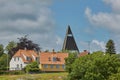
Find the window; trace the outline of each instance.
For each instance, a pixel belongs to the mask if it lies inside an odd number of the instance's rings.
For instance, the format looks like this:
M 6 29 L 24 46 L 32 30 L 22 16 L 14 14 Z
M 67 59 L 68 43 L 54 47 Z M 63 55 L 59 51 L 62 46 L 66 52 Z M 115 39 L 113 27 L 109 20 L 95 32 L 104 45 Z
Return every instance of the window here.
M 65 69 L 65 65 L 63 63 L 62 68 Z
M 57 61 L 56 60 L 56 57 L 53 57 L 53 62 Z
M 60 58 L 57 57 L 56 60 L 59 61 L 60 61 Z
M 19 64 L 17 64 L 17 68 L 19 68 Z
M 22 69 L 22 65 L 21 63 L 21 67 Z
M 45 63 L 44 68 L 48 68 L 48 65 L 46 64 Z
M 39 61 L 39 59 L 40 58 L 36 57 L 36 61 Z
M 27 61 L 31 61 L 31 58 L 29 57 L 27 57 Z
M 61 66 L 57 65 L 56 64 L 56 68 L 59 68 Z
M 14 61 L 16 61 L 16 57 L 14 57 Z
M 51 61 L 51 58 L 49 56 L 48 61 Z
M 51 63 L 50 68 L 53 68 L 55 66 L 52 64 Z
M 18 56 L 18 60 L 19 62 L 19 58 Z

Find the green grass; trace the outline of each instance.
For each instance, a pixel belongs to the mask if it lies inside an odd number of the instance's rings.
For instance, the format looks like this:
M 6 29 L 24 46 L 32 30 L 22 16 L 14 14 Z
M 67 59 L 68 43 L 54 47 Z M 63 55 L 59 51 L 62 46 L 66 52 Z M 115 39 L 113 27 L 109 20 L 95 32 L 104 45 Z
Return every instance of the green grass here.
M 4 75 L 0 76 L 0 80 L 63 80 L 67 77 L 67 73 L 42 73 L 40 74 L 31 74 L 17 75 Z

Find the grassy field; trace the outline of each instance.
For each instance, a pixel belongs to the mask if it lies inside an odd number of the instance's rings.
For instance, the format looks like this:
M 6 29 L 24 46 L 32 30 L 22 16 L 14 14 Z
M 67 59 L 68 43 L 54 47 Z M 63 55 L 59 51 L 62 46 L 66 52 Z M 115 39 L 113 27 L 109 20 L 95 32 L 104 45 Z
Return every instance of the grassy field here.
M 40 74 L 31 74 L 17 75 L 4 75 L 0 76 L 0 80 L 63 80 L 67 77 L 67 73 L 42 73 Z

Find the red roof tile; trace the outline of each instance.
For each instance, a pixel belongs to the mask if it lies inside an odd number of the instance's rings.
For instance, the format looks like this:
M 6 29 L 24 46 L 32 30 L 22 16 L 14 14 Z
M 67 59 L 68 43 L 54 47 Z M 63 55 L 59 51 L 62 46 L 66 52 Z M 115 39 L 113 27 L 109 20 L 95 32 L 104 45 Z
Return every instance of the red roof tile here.
M 17 51 L 13 57 L 21 57 L 24 63 L 25 62 L 31 62 L 36 60 L 33 59 L 33 55 L 35 58 L 38 57 L 37 53 L 33 50 L 21 50 L 21 49 Z M 26 60 L 24 56 L 28 57 L 32 59 L 31 61 Z
M 84 56 L 89 54 L 89 52 L 85 50 L 83 51 L 85 52 L 81 52 L 79 55 L 79 57 Z
M 63 53 L 49 52 L 41 52 L 40 55 L 40 64 L 64 64 L 65 62 L 65 60 L 64 59 L 68 57 L 68 53 Z M 53 57 L 56 58 L 56 61 L 53 61 Z

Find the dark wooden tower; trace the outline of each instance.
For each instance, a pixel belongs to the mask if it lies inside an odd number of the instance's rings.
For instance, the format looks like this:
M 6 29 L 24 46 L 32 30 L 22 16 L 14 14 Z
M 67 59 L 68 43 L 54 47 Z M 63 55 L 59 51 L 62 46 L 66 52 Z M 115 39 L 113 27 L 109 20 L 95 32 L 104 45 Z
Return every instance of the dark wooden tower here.
M 66 50 L 75 51 L 79 52 L 79 50 L 76 43 L 73 35 L 71 29 L 69 25 L 68 26 L 68 30 L 67 28 L 66 34 L 63 45 L 62 50 Z

